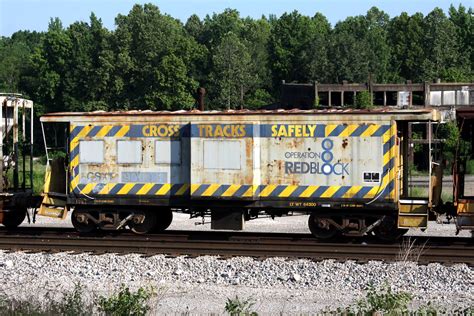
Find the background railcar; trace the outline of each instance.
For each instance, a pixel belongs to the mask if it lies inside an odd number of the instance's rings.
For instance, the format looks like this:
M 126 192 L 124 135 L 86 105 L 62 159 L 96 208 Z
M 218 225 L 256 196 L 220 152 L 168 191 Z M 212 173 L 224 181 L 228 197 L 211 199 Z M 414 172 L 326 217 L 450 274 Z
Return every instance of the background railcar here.
M 436 110 L 350 110 L 187 112 L 127 112 L 57 113 L 43 116 L 40 122 L 63 124 L 67 146 L 66 169 L 61 168 L 62 162 L 52 162 L 50 172 L 51 179 L 65 179 L 52 181 L 46 187 L 47 197 L 60 199 L 64 195 L 64 204 L 44 203 L 42 207 L 44 214 L 56 210 L 59 218 L 69 209 L 73 209 L 72 219 L 75 227 L 80 230 L 129 228 L 139 233 L 164 229 L 172 222 L 172 211 L 188 212 L 193 215 L 211 215 L 211 227 L 215 229 L 243 229 L 244 221 L 264 213 L 274 216 L 295 212 L 310 213 L 309 226 L 314 235 L 321 238 L 331 237 L 338 233 L 349 235 L 362 235 L 371 231 L 383 238 L 394 238 L 403 233 L 403 228 L 426 226 L 433 199 L 410 199 L 408 195 L 407 122 L 423 122 L 440 121 Z

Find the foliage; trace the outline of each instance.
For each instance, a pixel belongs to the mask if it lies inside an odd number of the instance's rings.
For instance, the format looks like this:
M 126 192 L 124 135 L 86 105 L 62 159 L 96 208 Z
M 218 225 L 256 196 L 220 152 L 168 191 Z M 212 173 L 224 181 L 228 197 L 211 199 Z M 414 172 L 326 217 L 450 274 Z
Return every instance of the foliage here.
M 118 293 L 110 297 L 106 297 L 100 296 L 97 302 L 100 311 L 105 313 L 105 315 L 123 316 L 128 315 L 146 315 L 150 308 L 147 303 L 155 294 L 152 288 L 140 288 L 135 292 L 131 292 L 129 288 L 123 284 L 122 284 Z
M 14 300 L 9 300 L 4 298 L 0 299 L 0 315 L 17 316 L 36 316 L 59 315 L 72 316 L 84 316 L 93 314 L 93 306 L 86 303 L 83 299 L 83 287 L 77 282 L 74 287 L 73 291 L 64 294 L 61 301 L 57 302 L 52 300 L 47 300 L 40 303 L 30 300 L 26 301 Z
M 225 307 L 225 311 L 231 315 L 234 316 L 247 315 L 252 316 L 256 316 L 259 315 L 255 312 L 251 311 L 251 310 L 255 303 L 253 300 L 249 299 L 242 301 L 237 295 L 236 297 L 232 299 L 228 298 Z
M 190 109 L 193 105 L 196 88 L 205 87 L 208 93 L 206 103 L 216 109 L 242 107 L 257 108 L 277 100 L 282 80 L 289 82 L 311 82 L 340 83 L 344 80 L 351 82 L 403 82 L 407 80 L 418 82 L 437 80 L 470 82 L 474 80 L 474 64 L 472 8 L 450 6 L 448 13 L 436 8 L 425 16 L 420 13 L 409 14 L 405 12 L 393 17 L 373 6 L 365 15 L 350 16 L 332 26 L 323 14 L 317 13 L 313 16 L 306 16 L 296 11 L 285 13 L 279 17 L 242 18 L 237 10 L 229 9 L 201 18 L 191 15 L 185 24 L 162 12 L 153 4 L 137 4 L 126 14 L 117 14 L 115 30 L 109 30 L 103 26 L 101 19 L 92 13 L 88 22 L 75 22 L 65 27 L 58 18 L 51 19 L 47 32 L 18 31 L 10 37 L 0 37 L 0 90 L 21 93 L 35 101 L 37 113 L 64 111 L 122 110 L 139 109 L 164 110 Z M 365 107 L 370 103 L 360 102 Z
M 368 316 L 376 314 L 387 315 L 404 315 L 409 313 L 408 305 L 412 299 L 412 295 L 406 292 L 394 292 L 386 282 L 383 287 L 378 288 L 371 284 L 367 285 L 367 292 L 366 297 L 358 301 L 357 304 L 346 308 L 341 308 L 337 310 L 337 314 L 352 315 L 366 315 Z
M 367 91 L 360 91 L 362 92 L 358 92 L 356 96 L 356 100 L 355 104 L 356 108 L 363 109 L 369 109 L 373 107 L 372 98 L 371 94 Z

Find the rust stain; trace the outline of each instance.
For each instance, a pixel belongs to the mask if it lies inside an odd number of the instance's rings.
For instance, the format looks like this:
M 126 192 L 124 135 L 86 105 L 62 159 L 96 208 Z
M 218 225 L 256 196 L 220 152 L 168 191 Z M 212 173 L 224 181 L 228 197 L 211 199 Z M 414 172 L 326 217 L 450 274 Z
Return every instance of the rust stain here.
M 348 139 L 346 138 L 344 140 L 343 138 L 342 146 L 344 150 L 348 145 Z

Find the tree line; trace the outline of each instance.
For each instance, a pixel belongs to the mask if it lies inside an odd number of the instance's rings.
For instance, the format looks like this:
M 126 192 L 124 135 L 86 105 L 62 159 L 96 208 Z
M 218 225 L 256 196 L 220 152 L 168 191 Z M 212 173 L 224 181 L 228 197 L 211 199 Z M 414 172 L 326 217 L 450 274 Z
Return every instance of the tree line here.
M 366 82 L 369 78 L 378 83 L 413 81 L 420 82 L 438 79 L 450 82 L 469 82 L 474 80 L 473 67 L 474 62 L 472 8 L 450 6 L 448 14 L 436 7 L 428 15 L 403 13 L 393 18 L 374 6 L 364 15 L 348 17 L 332 26 L 324 15 L 305 16 L 296 11 L 257 19 L 241 17 L 238 11 L 230 9 L 201 18 L 196 15 L 190 16 L 185 23 L 161 12 L 156 5 L 134 5 L 127 15 L 118 15 L 115 20 L 116 30 L 108 30 L 93 12 L 89 22 L 76 22 L 64 28 L 59 18 L 51 19 L 47 32 L 18 31 L 10 37 L 0 37 L 0 91 L 22 93 L 39 104 L 39 113 L 58 111 L 124 110 L 135 109 L 167 110 L 188 109 L 194 107 L 196 89 L 201 86 L 207 89 L 206 102 L 209 108 L 218 109 L 246 107 L 255 108 L 278 101 L 281 82 L 319 82 L 323 83 Z

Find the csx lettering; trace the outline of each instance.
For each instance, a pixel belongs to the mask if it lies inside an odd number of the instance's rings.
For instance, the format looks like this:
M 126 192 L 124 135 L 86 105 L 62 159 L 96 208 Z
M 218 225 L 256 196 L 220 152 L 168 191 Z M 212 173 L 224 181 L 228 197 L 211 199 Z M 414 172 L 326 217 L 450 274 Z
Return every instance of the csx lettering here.
M 171 137 L 178 136 L 179 134 L 180 126 L 178 125 L 171 125 L 163 124 L 161 125 L 145 125 L 142 130 L 143 135 L 146 137 Z
M 107 173 L 95 172 L 88 172 L 86 176 L 88 180 L 93 181 L 91 182 L 109 181 L 116 177 L 117 176 L 116 174 L 111 172 Z
M 272 125 L 271 129 L 272 133 L 272 137 L 314 137 L 316 128 L 316 125 Z
M 228 125 L 198 125 L 199 131 L 199 136 L 202 137 L 245 137 L 246 135 L 245 125 L 236 125 L 230 124 Z

